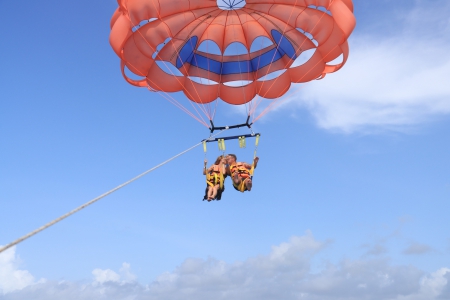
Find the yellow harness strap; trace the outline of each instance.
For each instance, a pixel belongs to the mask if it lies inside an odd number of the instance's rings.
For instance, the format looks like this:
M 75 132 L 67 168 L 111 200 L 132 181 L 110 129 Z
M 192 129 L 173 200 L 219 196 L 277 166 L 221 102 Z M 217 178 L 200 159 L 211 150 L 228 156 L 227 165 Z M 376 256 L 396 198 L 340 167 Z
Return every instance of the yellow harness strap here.
M 222 172 L 219 172 L 219 174 L 215 173 L 207 173 L 206 176 L 206 181 L 209 186 L 213 187 L 218 183 L 221 190 L 223 187 L 224 181 L 224 177 Z M 212 180 L 214 183 L 214 184 L 211 182 Z
M 245 184 L 245 180 L 242 180 L 240 184 L 238 185 L 236 185 L 233 181 L 233 185 L 238 191 L 243 192 L 246 190 Z
M 250 175 L 253 176 L 255 167 L 254 166 L 254 160 L 256 157 L 257 153 L 257 149 L 259 142 L 260 135 L 256 135 L 255 146 L 255 148 L 253 160 L 250 172 Z

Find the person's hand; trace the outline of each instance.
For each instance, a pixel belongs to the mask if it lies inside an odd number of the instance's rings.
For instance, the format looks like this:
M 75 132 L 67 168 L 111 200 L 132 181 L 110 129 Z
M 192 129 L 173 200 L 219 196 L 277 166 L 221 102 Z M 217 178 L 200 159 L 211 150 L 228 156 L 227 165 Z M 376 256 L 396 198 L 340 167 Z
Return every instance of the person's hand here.
M 207 164 L 207 160 L 205 158 L 204 163 L 205 167 Z
M 254 160 L 255 165 L 259 160 L 259 157 L 255 157 Z

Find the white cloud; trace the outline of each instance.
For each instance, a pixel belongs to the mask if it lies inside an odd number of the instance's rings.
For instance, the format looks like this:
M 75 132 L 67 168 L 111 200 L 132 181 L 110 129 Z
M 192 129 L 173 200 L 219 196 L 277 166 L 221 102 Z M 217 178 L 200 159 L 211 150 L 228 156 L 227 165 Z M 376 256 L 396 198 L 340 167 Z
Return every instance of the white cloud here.
M 319 126 L 325 129 L 347 132 L 387 129 L 401 130 L 420 123 L 436 119 L 450 114 L 450 87 L 448 83 L 450 76 L 450 24 L 448 17 L 450 13 L 450 2 L 441 0 L 432 2 L 416 1 L 416 5 L 409 11 L 402 10 L 402 14 L 397 21 L 380 19 L 392 34 L 365 35 L 363 31 L 356 30 L 350 41 L 350 57 L 344 68 L 320 81 L 314 81 L 305 85 L 295 85 L 288 94 L 286 104 L 279 107 L 291 108 L 293 104 L 305 107 L 311 112 Z
M 119 274 L 109 269 L 103 270 L 98 268 L 93 270 L 92 273 L 94 277 L 93 282 L 94 286 L 98 285 L 102 285 L 106 283 L 114 283 L 122 285 L 129 283 L 132 283 L 136 281 L 136 277 L 131 271 L 131 266 L 127 263 L 123 263 L 119 271 Z
M 387 258 L 379 259 L 368 259 L 344 260 L 337 264 L 327 263 L 319 270 L 311 267 L 311 263 L 329 243 L 318 240 L 308 231 L 305 235 L 292 237 L 289 241 L 273 247 L 269 254 L 252 257 L 243 261 L 229 263 L 213 258 L 203 259 L 189 258 L 173 271 L 163 273 L 148 285 L 139 284 L 132 272 L 129 264 L 124 263 L 119 271 L 97 269 L 93 271 L 94 278 L 91 283 L 61 282 L 53 282 L 49 281 L 32 284 L 21 290 L 7 293 L 0 299 L 5 300 L 27 299 L 48 300 L 64 299 L 68 300 L 125 299 L 129 300 L 214 299 L 252 300 L 277 299 L 340 300 L 432 300 L 443 299 L 450 294 L 450 269 L 443 267 L 429 275 L 413 266 L 393 265 Z
M 424 254 L 429 252 L 432 251 L 432 248 L 427 245 L 414 242 L 413 241 L 403 252 L 403 253 L 409 255 L 413 255 Z
M 94 283 L 102 284 L 106 282 L 119 282 L 120 280 L 120 275 L 109 269 L 105 270 L 98 269 L 94 269 L 92 272 L 92 273 L 94 276 Z
M 28 286 L 34 282 L 34 278 L 28 271 L 19 269 L 20 259 L 16 255 L 15 251 L 17 247 L 12 247 L 0 254 L 0 295 L 23 289 Z

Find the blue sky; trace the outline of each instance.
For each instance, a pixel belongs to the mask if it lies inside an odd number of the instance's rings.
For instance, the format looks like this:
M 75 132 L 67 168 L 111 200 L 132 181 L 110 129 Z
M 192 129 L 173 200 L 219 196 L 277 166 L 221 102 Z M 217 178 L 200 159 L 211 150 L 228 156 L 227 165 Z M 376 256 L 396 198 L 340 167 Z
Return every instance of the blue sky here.
M 203 203 L 204 178 L 201 171 L 204 154 L 200 147 L 71 217 L 0 255 L 0 299 L 298 299 L 450 299 L 450 242 L 448 213 L 450 209 L 450 143 L 448 137 L 450 125 L 450 38 L 450 4 L 444 0 L 419 1 L 393 0 L 371 1 L 355 0 L 356 28 L 350 40 L 350 59 L 342 70 L 305 86 L 294 86 L 281 105 L 254 126 L 262 135 L 258 153 L 261 158 L 251 193 L 239 194 L 229 186 L 220 202 Z M 51 0 L 41 3 L 0 2 L 3 16 L 0 20 L 1 49 L 0 158 L 0 244 L 4 245 L 184 150 L 207 136 L 207 130 L 156 94 L 128 85 L 121 76 L 118 59 L 109 46 L 109 20 L 117 5 L 114 0 L 65 2 Z M 252 146 L 243 151 L 231 142 L 226 147 L 242 160 L 250 160 L 253 154 Z M 240 112 L 221 106 L 223 120 Z M 220 153 L 211 145 L 208 155 L 210 161 Z

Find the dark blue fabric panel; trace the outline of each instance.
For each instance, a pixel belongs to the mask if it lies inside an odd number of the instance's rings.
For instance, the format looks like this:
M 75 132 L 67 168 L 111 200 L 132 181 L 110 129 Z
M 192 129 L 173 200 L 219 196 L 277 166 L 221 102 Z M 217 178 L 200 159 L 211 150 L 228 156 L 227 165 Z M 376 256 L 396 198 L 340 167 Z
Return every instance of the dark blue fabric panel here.
M 257 57 L 253 58 L 251 62 L 254 70 L 258 70 L 280 59 L 281 59 L 282 56 L 276 48 L 273 49 Z
M 256 57 L 251 60 L 227 62 L 223 62 L 217 61 L 196 53 L 193 53 L 198 40 L 196 36 L 190 38 L 180 51 L 176 63 L 176 67 L 180 68 L 187 62 L 196 67 L 218 74 L 227 75 L 254 72 L 280 59 L 285 55 L 292 59 L 296 59 L 295 49 L 291 43 L 286 37 L 276 30 L 272 30 L 271 34 L 278 47 L 271 50 Z
M 271 33 L 274 40 L 278 46 L 278 50 L 280 51 L 282 55 L 286 54 L 289 58 L 294 59 L 296 58 L 295 51 L 295 50 L 290 41 L 283 35 L 279 32 L 275 30 L 272 30 Z
M 188 62 L 192 59 L 194 50 L 197 44 L 198 38 L 197 36 L 194 36 L 189 39 L 178 53 L 178 57 L 176 62 L 176 66 L 177 68 L 181 68 L 184 64 L 184 63 Z
M 222 75 L 238 74 L 243 73 L 249 73 L 254 71 L 251 64 L 250 65 L 250 61 L 246 60 L 246 61 L 225 62 L 223 64 Z
M 221 62 L 214 60 L 198 54 L 194 54 L 194 55 L 190 62 L 191 65 L 195 66 L 200 68 L 217 74 L 221 74 L 222 69 L 222 65 Z

